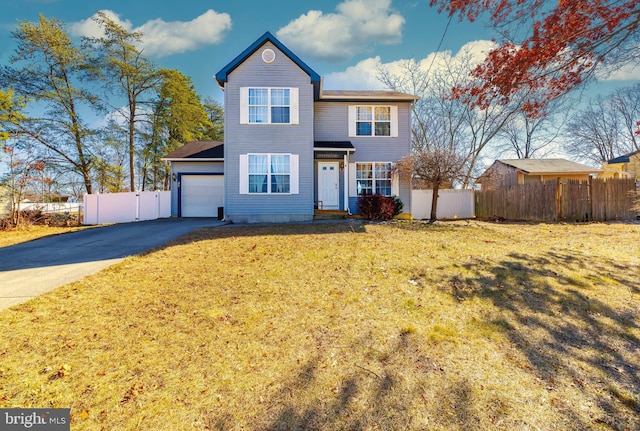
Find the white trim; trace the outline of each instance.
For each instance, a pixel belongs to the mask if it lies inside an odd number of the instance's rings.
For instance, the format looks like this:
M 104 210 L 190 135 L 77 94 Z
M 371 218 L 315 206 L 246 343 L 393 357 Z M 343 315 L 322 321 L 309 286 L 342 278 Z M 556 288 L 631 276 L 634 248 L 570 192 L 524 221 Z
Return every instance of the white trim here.
M 348 136 L 351 137 L 356 137 L 356 105 L 349 105 L 348 108 Z
M 249 194 L 248 179 L 248 154 L 240 154 L 239 171 L 239 194 L 244 195 Z
M 353 197 L 357 197 L 356 180 L 356 163 L 349 163 L 348 173 L 349 175 L 349 196 Z
M 343 176 L 344 187 L 343 194 L 344 201 L 343 204 L 343 210 L 349 211 L 349 171 L 350 171 L 349 167 L 348 158 L 348 154 L 345 154 L 343 160 L 344 169 Z
M 299 194 L 299 154 L 290 154 L 290 194 Z
M 290 124 L 299 124 L 299 89 L 294 87 L 290 89 Z
M 262 56 L 261 54 L 262 59 L 265 63 L 270 64 L 274 62 L 276 58 L 276 55 L 274 50 L 270 48 L 267 48 L 262 51 Z
M 249 119 L 248 98 L 248 93 L 249 87 L 240 87 L 240 124 L 249 124 Z
M 398 173 L 393 171 L 393 168 L 394 164 L 392 164 L 391 186 L 391 195 L 394 196 L 399 196 L 400 192 L 400 184 L 399 177 Z
M 399 128 L 398 121 L 399 121 L 398 114 L 398 106 L 394 105 L 391 105 L 390 114 L 391 123 L 390 124 L 390 137 L 398 137 L 398 126 Z

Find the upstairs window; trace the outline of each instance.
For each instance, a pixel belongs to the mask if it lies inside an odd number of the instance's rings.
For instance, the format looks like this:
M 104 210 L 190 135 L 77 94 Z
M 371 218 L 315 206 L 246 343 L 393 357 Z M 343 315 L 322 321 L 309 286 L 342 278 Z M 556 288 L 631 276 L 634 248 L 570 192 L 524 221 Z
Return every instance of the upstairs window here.
M 365 105 L 359 106 L 349 106 L 349 137 L 398 137 L 398 113 L 397 106 L 383 106 Z
M 298 124 L 298 88 L 241 87 L 240 92 L 240 120 L 241 124 Z

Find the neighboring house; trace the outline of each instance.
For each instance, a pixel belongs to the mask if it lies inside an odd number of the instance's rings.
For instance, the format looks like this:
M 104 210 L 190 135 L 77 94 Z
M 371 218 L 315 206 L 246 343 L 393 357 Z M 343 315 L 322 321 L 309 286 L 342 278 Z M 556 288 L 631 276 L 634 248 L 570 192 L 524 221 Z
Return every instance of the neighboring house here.
M 601 173 L 602 170 L 579 163 L 563 159 L 502 159 L 494 162 L 478 179 L 476 183 L 481 185 L 483 190 L 497 187 L 526 184 L 534 182 L 542 182 L 555 179 L 566 180 L 577 180 L 586 181 L 591 176 Z
M 355 213 L 358 195 L 378 193 L 397 196 L 403 201 L 405 213 L 411 212 L 411 184 L 392 175 L 393 164 L 411 151 L 411 105 L 417 98 L 412 95 L 388 91 L 329 91 L 323 89 L 321 77 L 273 36 L 267 32 L 216 74 L 215 78 L 224 92 L 225 131 L 224 146 L 218 145 L 199 151 L 216 151 L 215 157 L 196 151 L 191 143 L 167 156 L 172 163 L 174 203 L 171 214 L 178 216 L 212 216 L 213 206 L 222 206 L 226 220 L 236 222 L 282 222 L 311 220 L 318 209 L 333 210 Z M 192 198 L 209 187 L 215 187 L 217 197 Z
M 640 151 L 629 153 L 612 159 L 603 164 L 602 168 L 604 172 L 599 176 L 603 178 L 633 178 L 638 182 L 640 182 Z

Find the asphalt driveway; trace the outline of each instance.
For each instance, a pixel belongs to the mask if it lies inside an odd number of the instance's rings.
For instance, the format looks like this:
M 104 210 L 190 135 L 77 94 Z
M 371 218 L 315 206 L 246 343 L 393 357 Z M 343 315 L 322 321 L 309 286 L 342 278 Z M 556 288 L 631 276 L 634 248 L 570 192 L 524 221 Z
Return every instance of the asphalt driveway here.
M 174 218 L 99 227 L 45 238 L 0 249 L 0 310 L 23 302 L 68 283 L 73 282 L 101 270 L 130 256 L 150 250 L 197 229 L 204 227 L 220 226 L 223 222 L 213 219 L 179 219 Z

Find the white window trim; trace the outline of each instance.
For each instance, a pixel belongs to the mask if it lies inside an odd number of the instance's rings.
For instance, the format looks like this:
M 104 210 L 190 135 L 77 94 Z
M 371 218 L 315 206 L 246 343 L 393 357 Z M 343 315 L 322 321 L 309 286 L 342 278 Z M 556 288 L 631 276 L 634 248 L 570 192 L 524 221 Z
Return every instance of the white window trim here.
M 261 125 L 290 125 L 299 124 L 299 89 L 295 87 L 271 87 L 254 86 L 250 87 L 240 87 L 240 124 Z M 249 123 L 249 88 L 254 89 L 268 89 L 268 121 L 263 123 Z M 289 110 L 290 119 L 290 123 L 271 123 L 271 89 L 288 89 L 290 92 Z
M 357 164 L 363 164 L 368 163 L 372 164 L 372 192 L 376 194 L 375 164 L 391 164 L 392 175 L 391 176 L 391 194 L 387 196 L 399 196 L 399 180 L 398 176 L 393 174 L 394 163 L 389 161 L 383 162 L 362 161 L 360 162 L 356 162 L 350 163 L 348 167 L 349 181 L 349 197 L 358 197 L 357 190 L 357 180 L 356 178 Z
M 262 196 L 280 196 L 295 195 L 299 194 L 299 154 L 283 153 L 249 153 L 240 155 L 239 172 L 239 194 L 243 195 Z M 268 165 L 270 165 L 271 156 L 289 156 L 290 163 L 289 182 L 289 193 L 271 193 L 271 174 L 268 175 L 268 184 L 266 193 L 249 193 L 249 179 L 248 160 L 250 155 L 268 156 Z
M 360 138 L 394 138 L 398 137 L 398 105 L 370 105 L 362 104 L 360 105 L 348 105 L 348 131 L 349 137 Z M 372 107 L 372 115 L 375 115 L 375 108 L 386 107 L 390 108 L 390 136 L 379 136 L 375 135 L 375 119 L 372 125 L 372 135 L 357 135 L 357 129 L 356 125 L 357 121 L 357 107 Z

